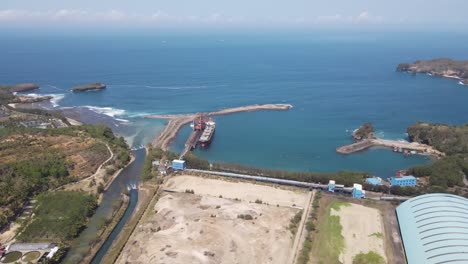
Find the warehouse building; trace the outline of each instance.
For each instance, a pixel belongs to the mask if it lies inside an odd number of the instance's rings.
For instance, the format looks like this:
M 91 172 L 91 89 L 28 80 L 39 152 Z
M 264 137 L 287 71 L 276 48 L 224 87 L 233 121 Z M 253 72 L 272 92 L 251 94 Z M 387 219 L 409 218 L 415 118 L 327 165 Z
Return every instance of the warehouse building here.
M 398 206 L 396 210 L 404 247 L 408 264 L 417 264 L 468 263 L 468 199 L 459 196 L 448 194 L 427 194 L 410 199 Z

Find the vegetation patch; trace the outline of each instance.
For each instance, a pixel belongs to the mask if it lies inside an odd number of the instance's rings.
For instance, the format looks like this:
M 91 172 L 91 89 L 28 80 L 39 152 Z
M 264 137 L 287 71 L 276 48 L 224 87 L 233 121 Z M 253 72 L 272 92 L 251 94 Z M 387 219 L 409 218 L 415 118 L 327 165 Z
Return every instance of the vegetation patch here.
M 382 233 L 374 233 L 368 236 L 371 237 L 375 237 L 380 239 L 384 239 L 382 238 L 384 237 Z
M 304 243 L 299 255 L 297 262 L 299 264 L 306 264 L 308 263 L 310 259 L 310 255 L 312 250 L 312 246 L 314 237 L 313 233 L 316 229 L 315 227 L 315 223 L 317 219 L 317 212 L 319 208 L 319 204 L 321 197 L 321 191 L 319 191 L 315 194 L 314 199 L 312 205 L 312 210 L 309 215 L 306 224 L 306 234 Z
M 334 201 L 330 206 L 330 208 L 334 209 L 335 211 L 339 211 L 341 207 L 347 207 L 352 205 L 348 202 L 338 201 Z
M 301 211 L 297 212 L 295 216 L 290 220 L 289 229 L 293 235 L 296 234 L 298 227 L 299 224 L 301 220 L 303 212 L 303 210 L 299 210 Z
M 453 126 L 441 124 L 416 123 L 407 129 L 408 134 L 411 141 L 422 143 L 433 146 L 434 148 L 447 154 L 447 156 L 437 161 L 430 165 L 422 166 L 417 166 L 410 168 L 409 172 L 415 176 L 430 176 L 429 184 L 432 186 L 438 186 L 444 189 L 455 186 L 464 186 L 463 181 L 464 175 L 468 175 L 468 124 L 459 126 Z
M 130 154 L 129 149 L 123 138 L 114 136 L 111 130 L 104 126 L 86 126 L 51 129 L 40 129 L 7 127 L 0 130 L 0 228 L 4 226 L 20 212 L 24 204 L 33 196 L 51 189 L 55 189 L 66 184 L 94 174 L 96 170 L 110 155 L 106 144 L 111 148 L 115 158 L 106 164 L 121 169 L 130 161 Z
M 371 251 L 366 254 L 362 253 L 361 253 L 357 255 L 353 258 L 353 264 L 385 264 L 385 259 L 377 253 L 373 251 Z
M 38 205 L 34 211 L 35 215 L 31 223 L 22 231 L 18 237 L 18 241 L 31 242 L 42 242 L 46 241 L 55 242 L 59 242 L 67 244 L 71 240 L 76 237 L 87 222 L 87 218 L 93 214 L 97 206 L 97 198 L 94 196 L 79 192 L 59 191 L 60 192 L 47 193 L 43 194 L 38 197 Z
M 338 208 L 347 204 L 340 201 L 330 201 L 329 197 L 326 199 L 321 199 L 322 203 L 320 203 L 321 208 L 317 228 L 318 231 L 315 235 L 313 242 L 313 256 L 318 263 L 340 264 L 339 257 L 344 248 L 344 238 L 342 235 L 342 230 L 343 228 L 340 223 L 340 217 L 338 216 L 331 215 L 332 208 Z
M 328 184 L 329 180 L 335 180 L 337 184 L 343 184 L 346 186 L 353 186 L 354 183 L 362 182 L 364 177 L 371 175 L 366 172 L 341 171 L 334 173 L 304 172 L 276 170 L 254 167 L 240 164 L 230 163 L 218 162 L 213 164 L 212 169 L 218 171 L 223 171 L 244 174 L 268 177 L 291 180 Z

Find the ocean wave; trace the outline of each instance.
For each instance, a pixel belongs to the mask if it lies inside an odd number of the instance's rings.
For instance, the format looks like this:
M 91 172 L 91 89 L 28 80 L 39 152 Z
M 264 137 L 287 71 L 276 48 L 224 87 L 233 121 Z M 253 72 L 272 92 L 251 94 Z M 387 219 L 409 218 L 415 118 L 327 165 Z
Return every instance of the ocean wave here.
M 114 119 L 123 123 L 129 123 L 130 121 L 125 119 L 117 118 Z
M 205 89 L 209 87 L 207 86 L 151 86 L 145 85 L 144 87 L 152 89 L 156 89 L 173 90 L 181 90 L 198 89 Z
M 51 94 L 50 96 L 54 97 L 50 100 L 50 101 L 53 107 L 55 108 L 59 106 L 58 102 L 62 100 L 65 96 L 65 94 Z
M 126 112 L 124 116 L 128 118 L 144 117 L 145 116 L 153 115 L 155 113 L 147 112 Z
M 49 85 L 45 85 L 56 90 L 62 91 L 66 90 L 61 88 L 60 88 L 56 86 L 48 84 Z
M 105 107 L 87 106 L 82 106 L 96 113 L 102 114 L 115 118 L 116 116 L 120 116 L 124 114 L 125 114 L 126 111 L 122 109 L 120 109 L 109 107 Z

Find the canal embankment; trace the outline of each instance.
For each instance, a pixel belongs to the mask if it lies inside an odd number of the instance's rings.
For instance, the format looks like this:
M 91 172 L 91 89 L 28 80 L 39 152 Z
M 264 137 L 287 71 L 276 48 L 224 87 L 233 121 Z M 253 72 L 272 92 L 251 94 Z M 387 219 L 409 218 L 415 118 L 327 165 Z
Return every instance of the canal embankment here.
M 143 163 L 145 159 L 146 155 L 145 149 L 140 149 L 132 152 L 135 160 L 122 170 L 113 181 L 108 188 L 102 195 L 102 199 L 94 215 L 90 218 L 86 227 L 73 242 L 63 262 L 64 263 L 81 263 L 84 258 L 89 254 L 90 247 L 95 243 L 101 229 L 103 219 L 107 219 L 112 215 L 114 210 L 112 205 L 117 201 L 119 201 L 123 192 L 127 192 L 131 188 L 138 186 L 140 176 Z M 138 192 L 136 191 L 130 190 L 130 199 L 129 204 L 122 218 L 123 220 L 118 223 L 118 225 L 124 225 L 130 217 L 124 219 L 126 214 L 132 215 L 138 200 Z M 109 241 L 110 236 L 104 241 Z
M 158 196 L 159 185 L 152 181 L 153 182 L 148 182 L 142 185 L 138 191 L 139 202 L 138 202 L 134 211 L 135 212 L 125 224 L 120 226 L 116 230 L 115 236 L 112 240 L 112 243 L 108 244 L 106 249 L 103 255 L 96 255 L 95 259 L 90 263 L 96 264 L 100 263 L 109 264 L 115 263 L 128 240 L 143 216 L 147 211 L 154 207 L 154 204 L 157 202 Z

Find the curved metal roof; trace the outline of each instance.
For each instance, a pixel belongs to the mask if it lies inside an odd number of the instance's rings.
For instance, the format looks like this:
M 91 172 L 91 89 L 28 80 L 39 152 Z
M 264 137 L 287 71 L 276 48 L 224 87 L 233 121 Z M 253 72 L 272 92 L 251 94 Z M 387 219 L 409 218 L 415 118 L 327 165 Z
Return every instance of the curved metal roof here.
M 396 210 L 407 258 L 408 264 L 415 264 L 423 263 L 432 264 L 455 263 L 468 263 L 468 199 L 459 196 L 448 194 L 427 194 L 410 199 L 398 206 Z

